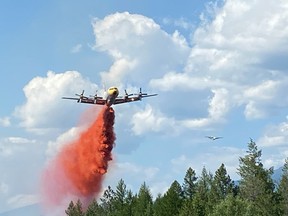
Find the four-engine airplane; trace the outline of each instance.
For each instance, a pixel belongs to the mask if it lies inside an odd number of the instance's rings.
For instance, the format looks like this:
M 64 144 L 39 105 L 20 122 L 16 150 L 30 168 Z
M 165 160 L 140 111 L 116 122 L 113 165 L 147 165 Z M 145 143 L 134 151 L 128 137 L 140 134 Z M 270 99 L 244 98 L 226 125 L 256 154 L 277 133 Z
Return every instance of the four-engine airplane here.
M 107 91 L 107 96 L 103 97 L 97 95 L 97 93 L 93 96 L 88 97 L 84 95 L 84 89 L 81 94 L 74 94 L 79 97 L 78 98 L 74 97 L 62 97 L 62 99 L 78 100 L 76 101 L 79 103 L 85 103 L 99 105 L 105 105 L 110 107 L 110 106 L 123 103 L 127 103 L 141 100 L 142 98 L 155 96 L 159 94 L 152 94 L 142 93 L 141 87 L 139 93 L 135 94 L 128 94 L 126 90 L 125 91 L 125 95 L 123 96 L 117 96 L 119 95 L 119 91 L 117 87 L 110 87 Z

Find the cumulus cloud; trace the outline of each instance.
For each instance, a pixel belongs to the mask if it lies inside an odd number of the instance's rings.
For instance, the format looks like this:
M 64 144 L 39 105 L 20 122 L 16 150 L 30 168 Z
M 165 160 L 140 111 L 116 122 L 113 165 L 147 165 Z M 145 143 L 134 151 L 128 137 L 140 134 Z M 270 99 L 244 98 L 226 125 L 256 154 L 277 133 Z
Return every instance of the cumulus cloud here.
M 81 131 L 83 131 L 83 128 L 81 127 L 73 127 L 67 131 L 59 136 L 57 138 L 55 141 L 49 141 L 48 144 L 47 148 L 46 153 L 49 158 L 52 157 L 53 157 L 62 149 L 64 145 L 66 145 L 77 139 Z
M 288 122 L 286 121 L 281 123 L 280 123 L 277 125 L 272 125 L 268 126 L 264 132 L 263 136 L 258 140 L 259 145 L 265 147 L 269 147 L 282 146 L 287 144 L 288 142 Z
M 14 156 L 17 152 L 21 152 L 25 151 L 25 147 L 32 145 L 36 143 L 36 140 L 31 140 L 26 138 L 20 137 L 8 137 L 0 140 L 0 155 L 7 157 L 9 157 Z
M 207 112 L 208 112 L 208 116 L 204 118 L 187 118 L 183 120 L 179 120 L 172 117 L 168 117 L 164 115 L 161 111 L 153 109 L 151 105 L 147 105 L 144 110 L 136 112 L 133 116 L 131 121 L 132 127 L 133 132 L 137 135 L 143 134 L 149 132 L 157 132 L 166 133 L 172 135 L 178 135 L 180 131 L 183 131 L 183 129 L 202 129 L 209 126 L 219 122 L 224 121 L 224 117 L 226 113 L 230 111 L 229 96 L 228 91 L 222 87 L 218 89 L 212 89 L 213 96 L 210 100 Z M 169 103 L 169 101 L 166 102 Z
M 217 92 L 220 99 L 214 98 L 214 105 L 210 100 L 208 116 L 204 118 L 186 119 L 184 125 L 201 125 L 206 126 L 216 123 L 212 119 L 224 120 L 228 111 L 234 108 L 243 107 L 243 113 L 247 119 L 253 119 L 266 118 L 276 114 L 282 110 L 288 103 L 285 87 L 288 85 L 284 59 L 288 57 L 287 46 L 288 48 L 287 37 L 288 33 L 287 22 L 287 3 L 283 1 L 276 5 L 271 0 L 261 1 L 249 1 L 231 0 L 226 2 L 222 5 L 210 4 L 209 17 L 202 16 L 202 24 L 195 31 L 192 42 L 193 46 L 190 49 L 190 54 L 184 67 L 178 72 L 171 70 L 166 73 L 161 77 L 154 78 L 150 81 L 150 85 L 154 88 L 158 87 L 160 91 L 171 92 L 177 91 L 180 93 L 191 92 L 191 99 L 195 95 L 208 90 L 212 92 L 216 89 L 221 89 L 226 91 L 226 95 L 222 104 L 223 92 L 221 98 Z M 277 60 L 277 64 L 272 64 Z M 217 116 L 222 118 L 213 118 Z M 261 12 L 259 8 L 263 9 Z
M 175 123 L 174 119 L 170 119 L 166 117 L 158 111 L 153 109 L 151 105 L 146 105 L 145 109 L 141 111 L 136 112 L 133 116 L 131 121 L 132 125 L 132 129 L 136 135 L 138 135 L 149 132 L 155 132 L 166 131 L 166 133 L 176 132 Z
M 184 37 L 177 32 L 171 35 L 162 30 L 159 25 L 149 18 L 142 15 L 125 13 L 117 13 L 107 16 L 103 20 L 95 19 L 93 22 L 93 27 L 96 40 L 95 49 L 109 53 L 115 61 L 108 71 L 104 71 L 101 75 L 104 82 L 113 84 L 127 81 L 138 84 L 147 82 L 153 77 L 158 77 L 164 74 L 168 68 L 175 69 L 183 66 L 189 53 L 189 48 Z
M 184 126 L 191 129 L 198 128 L 208 127 L 213 124 L 218 123 L 223 120 L 223 118 L 230 108 L 228 97 L 228 95 L 229 95 L 227 90 L 223 88 L 219 89 L 212 89 L 213 94 L 214 94 L 212 98 L 209 103 L 208 112 L 208 117 L 202 118 L 190 119 L 182 120 L 181 123 Z
M 46 77 L 35 77 L 23 88 L 26 99 L 25 104 L 16 108 L 15 112 L 15 116 L 21 120 L 20 125 L 30 131 L 41 133 L 45 133 L 50 130 L 59 127 L 68 125 L 64 123 L 70 123 L 77 118 L 76 114 L 80 107 L 73 106 L 70 101 L 65 101 L 60 98 L 63 96 L 72 96 L 76 93 L 81 93 L 84 89 L 90 93 L 95 92 L 97 85 L 92 83 L 87 79 L 83 78 L 79 72 L 73 71 L 69 71 L 62 73 L 57 73 L 49 71 Z

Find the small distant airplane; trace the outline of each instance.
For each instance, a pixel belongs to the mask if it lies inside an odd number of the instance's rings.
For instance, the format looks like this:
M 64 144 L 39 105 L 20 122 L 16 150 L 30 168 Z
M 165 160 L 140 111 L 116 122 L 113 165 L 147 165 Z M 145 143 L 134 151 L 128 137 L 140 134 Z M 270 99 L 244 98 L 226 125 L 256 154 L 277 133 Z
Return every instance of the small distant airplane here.
M 205 136 L 208 138 L 212 140 L 214 140 L 219 139 L 224 137 L 209 136 Z
M 74 94 L 79 97 L 78 98 L 72 97 L 62 97 L 62 99 L 78 100 L 76 101 L 79 103 L 85 103 L 99 105 L 105 105 L 109 107 L 113 105 L 119 104 L 132 102 L 141 100 L 142 98 L 155 96 L 159 94 L 152 94 L 148 95 L 147 93 L 142 93 L 141 87 L 138 94 L 128 94 L 126 90 L 125 91 L 125 95 L 123 96 L 119 96 L 118 98 L 119 92 L 119 91 L 117 87 L 110 87 L 107 91 L 107 95 L 105 98 L 97 95 L 97 91 L 94 96 L 89 96 L 91 97 L 84 96 L 84 89 L 81 94 Z

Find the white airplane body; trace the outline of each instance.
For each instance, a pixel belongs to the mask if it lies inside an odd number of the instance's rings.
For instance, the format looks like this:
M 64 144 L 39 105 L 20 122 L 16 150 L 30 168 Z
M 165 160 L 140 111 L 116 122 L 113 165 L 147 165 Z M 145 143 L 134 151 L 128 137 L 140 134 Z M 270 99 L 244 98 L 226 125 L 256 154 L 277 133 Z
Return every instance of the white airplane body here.
M 214 140 L 219 139 L 224 137 L 209 136 L 205 136 L 208 138 L 212 140 Z
M 62 99 L 78 100 L 76 101 L 79 103 L 86 103 L 98 105 L 105 105 L 110 107 L 110 106 L 118 104 L 127 103 L 141 100 L 142 98 L 155 96 L 158 94 L 152 94 L 148 95 L 147 93 L 142 93 L 140 87 L 140 90 L 138 94 L 128 94 L 125 89 L 125 96 L 119 97 L 118 98 L 119 92 L 119 91 L 117 87 L 110 87 L 107 91 L 107 95 L 104 97 L 100 97 L 95 94 L 95 96 L 91 96 L 89 97 L 83 95 L 84 93 L 84 89 L 81 94 L 77 94 L 75 95 L 80 97 L 78 98 L 66 97 L 62 97 Z

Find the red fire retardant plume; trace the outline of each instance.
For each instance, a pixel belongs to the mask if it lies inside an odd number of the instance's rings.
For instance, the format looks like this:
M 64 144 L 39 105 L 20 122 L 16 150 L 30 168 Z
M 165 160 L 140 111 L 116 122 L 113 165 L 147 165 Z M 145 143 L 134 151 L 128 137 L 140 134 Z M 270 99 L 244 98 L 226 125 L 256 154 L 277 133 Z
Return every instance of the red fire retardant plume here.
M 80 135 L 78 139 L 69 144 L 65 145 L 61 151 L 47 169 L 44 173 L 43 177 L 44 185 L 44 195 L 50 204 L 53 203 L 54 205 L 63 201 L 63 199 L 68 199 L 72 196 L 79 199 L 87 199 L 83 202 L 89 202 L 89 200 L 100 192 L 102 184 L 103 176 L 107 171 L 108 167 L 108 162 L 113 159 L 111 153 L 115 140 L 115 136 L 113 128 L 115 115 L 114 114 L 114 110 L 110 107 L 105 106 L 97 116 L 95 121 L 84 131 Z

